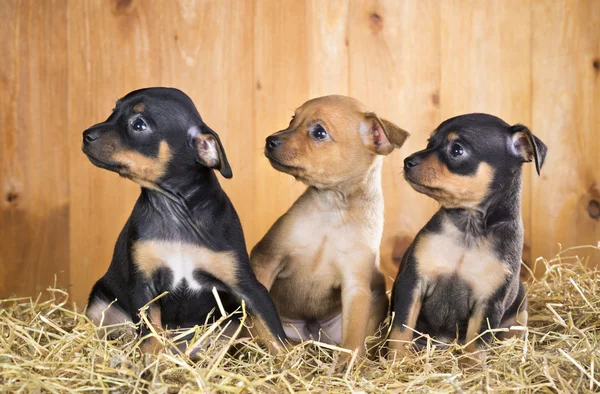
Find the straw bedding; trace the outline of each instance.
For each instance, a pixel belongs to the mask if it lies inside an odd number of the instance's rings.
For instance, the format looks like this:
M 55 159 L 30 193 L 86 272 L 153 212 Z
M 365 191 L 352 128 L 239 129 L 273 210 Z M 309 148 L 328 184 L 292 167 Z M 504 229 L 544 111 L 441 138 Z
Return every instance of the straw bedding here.
M 174 392 L 395 392 L 407 390 L 415 392 L 570 392 L 579 393 L 600 392 L 600 273 L 597 269 L 585 268 L 584 259 L 563 253 L 549 261 L 538 259 L 537 264 L 546 264 L 546 273 L 541 279 L 528 281 L 530 325 L 526 338 L 496 342 L 489 351 L 485 366 L 464 370 L 459 367 L 460 359 L 466 357 L 460 346 L 451 345 L 449 349 L 440 350 L 432 340 L 429 347 L 420 352 L 392 362 L 380 356 L 376 361 L 353 358 L 350 367 L 337 372 L 336 362 L 341 350 L 316 343 L 305 343 L 290 349 L 279 356 L 271 356 L 249 339 L 218 340 L 201 352 L 199 360 L 191 361 L 185 354 L 175 351 L 153 355 L 140 353 L 136 336 L 125 334 L 114 340 L 100 339 L 92 324 L 69 303 L 67 293 L 58 289 L 49 289 L 50 299 L 44 302 L 23 298 L 0 301 L 0 392 L 155 392 L 159 393 Z M 197 339 L 217 336 L 219 331 L 214 327 L 194 328 Z M 587 255 L 595 246 L 568 250 L 569 254 Z M 588 266 L 595 266 L 599 262 L 589 262 Z

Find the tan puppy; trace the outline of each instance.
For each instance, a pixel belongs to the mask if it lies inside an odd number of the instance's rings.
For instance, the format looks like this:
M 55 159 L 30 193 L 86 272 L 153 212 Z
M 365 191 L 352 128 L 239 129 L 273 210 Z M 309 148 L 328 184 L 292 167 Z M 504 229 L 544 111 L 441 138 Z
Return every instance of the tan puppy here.
M 308 185 L 307 189 L 284 215 L 280 217 L 251 253 L 251 263 L 259 281 L 270 291 L 281 317 L 288 338 L 299 341 L 313 338 L 324 342 L 340 344 L 345 348 L 365 354 L 365 338 L 375 333 L 386 315 L 388 307 L 384 278 L 379 269 L 379 249 L 383 231 L 384 207 L 381 180 L 382 155 L 386 155 L 403 144 L 409 134 L 390 122 L 380 118 L 355 99 L 343 96 L 327 96 L 308 101 L 296 111 L 287 129 L 267 137 L 265 154 L 275 169 L 289 174 Z

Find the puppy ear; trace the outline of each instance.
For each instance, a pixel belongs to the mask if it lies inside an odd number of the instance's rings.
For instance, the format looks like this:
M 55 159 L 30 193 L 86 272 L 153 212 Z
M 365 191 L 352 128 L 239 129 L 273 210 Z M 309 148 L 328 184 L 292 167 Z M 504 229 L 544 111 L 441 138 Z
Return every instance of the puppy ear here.
M 188 145 L 196 152 L 196 161 L 206 167 L 219 170 L 222 176 L 226 178 L 232 178 L 232 171 L 227 159 L 223 146 L 217 134 L 207 126 L 203 124 L 202 131 L 196 125 L 188 130 Z
M 518 124 L 511 127 L 512 137 L 511 142 L 512 142 L 511 146 L 512 152 L 524 162 L 528 162 L 535 161 L 536 170 L 539 175 L 547 153 L 547 147 L 540 139 L 533 135 L 529 129 L 525 126 Z
M 400 148 L 408 137 L 409 133 L 387 120 L 379 118 L 375 113 L 368 112 L 364 114 L 365 119 L 361 122 L 360 131 L 361 137 L 366 146 L 370 148 L 374 153 L 382 155 L 387 155 L 395 148 Z

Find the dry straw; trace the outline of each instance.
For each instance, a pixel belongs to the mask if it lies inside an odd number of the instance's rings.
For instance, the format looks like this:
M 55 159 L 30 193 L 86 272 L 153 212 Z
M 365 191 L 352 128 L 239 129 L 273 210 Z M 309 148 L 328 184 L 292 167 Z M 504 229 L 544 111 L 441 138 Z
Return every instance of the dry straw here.
M 449 350 L 440 350 L 432 340 L 425 350 L 394 362 L 378 357 L 376 361 L 353 357 L 349 369 L 338 371 L 335 364 L 342 350 L 311 341 L 292 348 L 278 357 L 271 356 L 249 339 L 205 341 L 222 333 L 222 329 L 215 326 L 192 329 L 172 335 L 170 340 L 154 332 L 166 345 L 194 332 L 194 343 L 211 343 L 198 354 L 199 360 L 190 361 L 188 354 L 176 350 L 158 355 L 142 354 L 139 349 L 139 338 L 127 333 L 115 340 L 100 339 L 90 321 L 69 304 L 67 292 L 49 288 L 50 300 L 42 302 L 39 299 L 17 298 L 0 301 L 0 392 L 600 392 L 600 274 L 598 269 L 587 268 L 584 260 L 573 253 L 589 254 L 594 246 L 567 250 L 550 261 L 538 259 L 537 264 L 545 264 L 546 274 L 540 280 L 530 280 L 528 286 L 530 326 L 525 340 L 515 339 L 495 343 L 488 353 L 487 361 L 484 367 L 461 371 L 459 359 L 466 357 L 459 346 L 451 345 Z M 587 262 L 587 267 L 598 265 L 598 262 Z

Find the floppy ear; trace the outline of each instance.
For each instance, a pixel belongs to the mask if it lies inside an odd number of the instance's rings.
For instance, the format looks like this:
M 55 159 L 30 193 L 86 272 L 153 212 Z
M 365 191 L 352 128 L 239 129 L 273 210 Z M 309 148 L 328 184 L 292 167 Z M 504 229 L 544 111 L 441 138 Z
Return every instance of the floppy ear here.
M 219 170 L 222 176 L 226 178 L 232 178 L 232 171 L 227 159 L 223 146 L 217 134 L 207 126 L 203 125 L 201 130 L 195 126 L 188 130 L 188 144 L 196 153 L 196 161 L 210 168 Z
M 366 146 L 372 150 L 375 154 L 385 155 L 389 154 L 394 148 L 400 148 L 404 143 L 409 133 L 387 120 L 379 118 L 375 113 L 368 112 L 364 114 L 364 119 L 361 123 L 360 130 L 361 137 Z
M 518 124 L 511 127 L 512 136 L 511 145 L 512 152 L 524 162 L 528 162 L 535 161 L 536 170 L 539 175 L 547 153 L 547 147 L 542 141 L 532 134 L 530 130 L 525 126 Z

